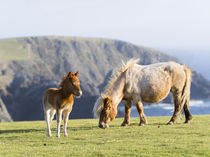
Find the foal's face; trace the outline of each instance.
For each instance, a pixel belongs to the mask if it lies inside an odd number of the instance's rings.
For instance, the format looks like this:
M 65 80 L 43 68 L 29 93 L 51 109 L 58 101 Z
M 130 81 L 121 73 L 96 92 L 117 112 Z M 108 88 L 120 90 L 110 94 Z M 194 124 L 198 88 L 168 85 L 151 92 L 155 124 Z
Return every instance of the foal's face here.
M 78 78 L 79 72 L 76 72 L 75 74 L 72 72 L 71 71 L 68 75 L 67 84 L 68 88 L 71 89 L 72 92 L 74 96 L 79 97 L 82 95 L 82 91 L 80 87 L 80 82 Z
M 103 99 L 104 107 L 100 114 L 99 123 L 98 127 L 99 125 L 99 127 L 104 129 L 109 127 L 109 123 L 113 120 L 114 120 L 117 114 L 117 110 L 114 107 L 112 103 L 112 100 L 108 98 L 106 98 L 104 100 Z

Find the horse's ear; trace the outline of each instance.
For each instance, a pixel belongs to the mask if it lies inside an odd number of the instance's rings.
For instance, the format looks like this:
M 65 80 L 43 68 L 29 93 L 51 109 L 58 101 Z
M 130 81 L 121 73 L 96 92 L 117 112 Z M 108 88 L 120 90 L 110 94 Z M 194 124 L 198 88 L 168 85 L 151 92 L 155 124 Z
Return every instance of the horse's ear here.
M 73 72 L 69 72 L 68 75 L 68 77 L 73 77 L 74 73 Z
M 79 72 L 76 72 L 75 75 L 77 78 L 79 74 Z
M 106 94 L 101 94 L 102 99 L 108 98 L 104 95 Z

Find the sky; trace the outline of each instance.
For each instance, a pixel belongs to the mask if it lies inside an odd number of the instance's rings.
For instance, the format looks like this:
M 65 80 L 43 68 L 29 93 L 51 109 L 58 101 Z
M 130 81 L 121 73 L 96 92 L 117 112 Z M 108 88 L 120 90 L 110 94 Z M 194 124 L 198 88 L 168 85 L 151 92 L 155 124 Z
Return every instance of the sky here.
M 154 48 L 163 52 L 179 58 L 183 63 L 188 65 L 194 70 L 198 71 L 210 81 L 210 71 L 208 70 L 210 66 L 209 57 L 210 59 L 210 0 L 0 0 L 0 39 L 16 37 L 53 35 L 58 36 L 91 37 L 115 39 L 126 41 L 140 46 L 144 46 Z
M 0 38 L 4 38 L 30 36 L 39 36 L 50 35 L 65 36 L 92 37 L 116 39 L 127 41 L 136 44 L 155 48 L 172 50 L 176 49 L 181 50 L 189 50 L 206 52 L 210 52 L 210 1 L 206 0 L 15 0 L 0 0 Z

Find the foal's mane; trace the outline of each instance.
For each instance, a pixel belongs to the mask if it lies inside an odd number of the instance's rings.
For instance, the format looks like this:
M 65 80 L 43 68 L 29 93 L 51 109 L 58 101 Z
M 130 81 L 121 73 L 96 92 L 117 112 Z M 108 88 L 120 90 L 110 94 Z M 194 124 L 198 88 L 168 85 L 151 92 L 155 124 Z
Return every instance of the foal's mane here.
M 113 87 L 115 82 L 116 82 L 116 81 L 120 76 L 120 75 L 128 69 L 132 67 L 138 62 L 139 62 L 139 59 L 130 59 L 130 60 L 126 62 L 127 63 L 122 62 L 121 68 L 118 69 L 115 74 L 110 77 L 108 83 L 105 88 L 105 90 L 97 100 L 96 100 L 93 111 L 95 116 L 99 116 L 101 112 L 102 111 L 104 106 L 103 101 L 104 98 L 109 97 L 108 93 L 110 92 Z
M 63 88 L 64 84 L 64 81 L 67 79 L 68 75 L 67 73 L 66 76 L 65 74 L 61 81 L 59 85 L 60 88 Z

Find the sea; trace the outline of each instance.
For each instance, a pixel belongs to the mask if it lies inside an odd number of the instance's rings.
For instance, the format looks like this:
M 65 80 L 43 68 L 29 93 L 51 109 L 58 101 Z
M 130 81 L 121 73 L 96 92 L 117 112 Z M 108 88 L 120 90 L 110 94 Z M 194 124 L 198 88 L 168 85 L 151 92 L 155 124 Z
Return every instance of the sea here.
M 156 103 L 158 104 L 144 105 L 144 112 L 146 116 L 171 116 L 173 114 L 174 110 L 174 104 L 164 103 Z M 193 100 L 191 101 L 190 102 L 190 106 L 189 108 L 192 115 L 203 115 L 210 114 L 210 101 L 198 100 Z M 131 117 L 139 117 L 139 115 L 138 113 L 135 105 L 133 105 L 132 108 L 131 113 Z M 124 112 L 124 106 L 121 106 L 117 109 L 120 110 L 122 112 Z

